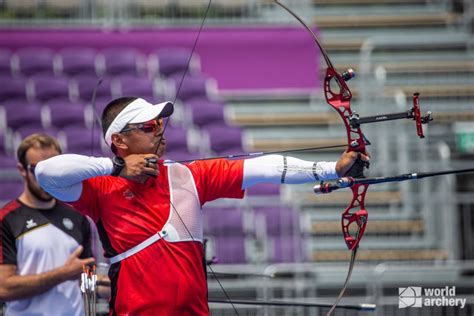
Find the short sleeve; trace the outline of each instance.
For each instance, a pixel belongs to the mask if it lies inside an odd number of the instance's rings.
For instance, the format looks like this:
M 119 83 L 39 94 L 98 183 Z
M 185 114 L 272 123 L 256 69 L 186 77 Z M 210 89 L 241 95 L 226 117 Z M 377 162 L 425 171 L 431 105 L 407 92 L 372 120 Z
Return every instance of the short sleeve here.
M 220 198 L 243 198 L 245 192 L 242 188 L 243 174 L 243 160 L 236 160 L 234 161 L 222 159 L 215 159 L 217 160 L 201 161 L 197 161 L 190 164 L 188 166 L 193 175 L 201 204 L 202 206 L 207 202 Z
M 92 218 L 94 222 L 97 222 L 99 218 L 99 205 L 97 197 L 98 195 L 97 193 L 102 185 L 102 177 L 97 177 L 82 181 L 82 190 L 80 198 L 76 201 L 68 203 L 83 215 L 86 215 Z
M 0 264 L 12 264 L 17 265 L 17 251 L 15 239 L 14 235 L 7 220 L 8 217 L 0 218 L 0 236 L 1 240 L 0 249 Z

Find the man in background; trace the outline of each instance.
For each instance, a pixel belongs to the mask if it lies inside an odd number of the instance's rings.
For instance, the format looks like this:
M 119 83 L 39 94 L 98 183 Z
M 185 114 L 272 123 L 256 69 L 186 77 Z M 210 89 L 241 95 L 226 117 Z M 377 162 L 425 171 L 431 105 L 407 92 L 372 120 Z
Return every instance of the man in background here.
M 23 315 L 84 315 L 84 308 L 78 280 L 84 266 L 94 262 L 90 242 L 90 228 L 88 220 L 69 206 L 58 201 L 40 187 L 34 175 L 36 163 L 62 153 L 60 147 L 54 138 L 44 134 L 33 134 L 22 141 L 17 151 L 18 169 L 24 181 L 24 190 L 18 198 L 5 205 L 0 211 L 0 301 L 6 301 L 6 316 Z

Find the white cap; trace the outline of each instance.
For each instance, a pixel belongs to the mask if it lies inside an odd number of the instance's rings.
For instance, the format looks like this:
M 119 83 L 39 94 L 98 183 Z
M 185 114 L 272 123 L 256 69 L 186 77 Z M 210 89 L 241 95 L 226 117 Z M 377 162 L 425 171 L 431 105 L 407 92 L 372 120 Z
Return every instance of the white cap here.
M 169 101 L 157 104 L 152 104 L 141 98 L 137 98 L 137 99 L 128 104 L 115 118 L 110 125 L 105 135 L 105 141 L 110 147 L 112 144 L 112 135 L 115 133 L 119 133 L 128 123 L 139 123 L 146 122 L 158 117 L 169 117 L 174 111 L 173 103 Z

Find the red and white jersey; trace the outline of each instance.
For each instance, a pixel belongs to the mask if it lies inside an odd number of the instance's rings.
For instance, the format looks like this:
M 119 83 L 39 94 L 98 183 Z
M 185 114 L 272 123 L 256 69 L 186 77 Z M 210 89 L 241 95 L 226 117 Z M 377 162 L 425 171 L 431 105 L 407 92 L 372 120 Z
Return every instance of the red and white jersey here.
M 111 266 L 109 274 L 112 284 L 112 295 L 110 303 L 110 315 L 208 315 L 207 288 L 203 265 L 202 230 L 202 221 L 201 206 L 207 202 L 220 198 L 243 198 L 244 193 L 242 189 L 243 173 L 243 161 L 212 160 L 195 162 L 185 166 L 177 164 L 166 166 L 159 164 L 159 174 L 157 178 L 149 178 L 144 184 L 118 177 L 106 176 L 97 177 L 84 181 L 80 199 L 72 204 L 77 209 L 95 220 L 104 248 L 106 257 L 113 257 L 134 247 L 158 232 L 168 231 L 166 236 L 139 252 Z

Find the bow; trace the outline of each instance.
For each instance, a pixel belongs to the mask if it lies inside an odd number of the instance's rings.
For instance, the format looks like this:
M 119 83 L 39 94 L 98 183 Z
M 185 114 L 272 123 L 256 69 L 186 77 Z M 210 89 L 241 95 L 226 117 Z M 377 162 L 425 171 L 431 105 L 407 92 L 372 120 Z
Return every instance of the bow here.
M 361 154 L 366 153 L 366 145 L 370 145 L 370 143 L 361 131 L 360 125 L 366 123 L 370 123 L 389 120 L 402 119 L 414 119 L 416 124 L 417 133 L 420 138 L 424 138 L 422 124 L 431 121 L 431 112 L 425 116 L 421 116 L 417 92 L 413 98 L 414 104 L 412 109 L 407 112 L 381 115 L 371 117 L 361 118 L 351 109 L 351 103 L 352 94 L 346 82 L 354 77 L 354 72 L 349 69 L 340 74 L 336 69 L 330 59 L 328 54 L 311 28 L 294 12 L 278 0 L 274 0 L 276 4 L 280 6 L 300 22 L 312 37 L 321 52 L 327 66 L 324 81 L 324 93 L 326 101 L 339 115 L 343 121 L 346 130 L 347 142 L 347 152 L 358 152 L 358 158 L 347 174 L 348 176 L 356 178 L 364 178 L 363 169 L 369 167 L 369 163 L 365 162 L 360 159 Z M 354 181 L 350 187 L 353 193 L 352 199 L 348 206 L 341 215 L 341 223 L 344 240 L 349 250 L 351 250 L 351 257 L 347 276 L 342 288 L 335 302 L 327 314 L 330 316 L 342 298 L 349 282 L 353 269 L 357 253 L 358 246 L 364 234 L 368 220 L 368 213 L 365 207 L 365 198 L 370 182 L 358 181 Z M 356 225 L 357 229 L 355 235 L 351 234 L 350 227 Z
M 350 102 L 352 97 L 352 93 L 346 83 L 346 80 L 350 80 L 354 75 L 350 70 L 341 75 L 337 72 L 324 48 L 315 34 L 307 24 L 296 14 L 277 0 L 274 2 L 284 9 L 299 21 L 311 35 L 322 54 L 327 66 L 326 73 L 324 79 L 324 92 L 326 101 L 331 107 L 335 109 L 343 121 L 345 126 L 348 146 L 346 151 L 354 151 L 360 154 L 366 152 L 366 139 L 359 126 L 351 124 L 350 117 L 356 117 L 351 108 Z M 369 184 L 361 183 L 351 187 L 353 194 L 352 200 L 342 214 L 341 219 L 342 230 L 345 242 L 347 246 L 351 251 L 351 257 L 348 272 L 342 288 L 335 302 L 331 307 L 327 315 L 332 314 L 345 292 L 353 271 L 359 243 L 363 236 L 365 231 L 368 219 L 368 213 L 364 206 L 365 197 Z M 359 157 L 349 172 L 349 174 L 355 177 L 364 177 L 363 174 L 364 167 L 369 167 L 368 163 L 364 163 Z M 358 226 L 355 236 L 351 235 L 349 228 L 354 224 Z M 339 90 L 337 91 L 333 90 L 334 82 Z
M 413 108 L 407 112 L 388 114 L 362 118 L 352 111 L 350 104 L 352 94 L 346 82 L 355 75 L 351 69 L 339 74 L 333 65 L 327 53 L 314 33 L 301 18 L 278 0 L 274 2 L 284 9 L 299 21 L 311 35 L 322 54 L 327 65 L 326 74 L 324 80 L 324 92 L 327 103 L 338 112 L 345 125 L 347 138 L 347 151 L 353 151 L 359 153 L 359 157 L 349 171 L 347 175 L 354 178 L 363 178 L 364 168 L 368 168 L 369 164 L 361 160 L 360 155 L 366 152 L 366 145 L 371 144 L 361 131 L 360 125 L 368 123 L 399 119 L 415 119 L 418 136 L 424 137 L 423 133 L 422 124 L 431 121 L 430 113 L 422 118 L 418 101 L 418 94 L 415 95 Z M 344 239 L 348 248 L 352 251 L 349 269 L 345 282 L 336 301 L 331 307 L 328 316 L 337 306 L 344 293 L 350 279 L 354 265 L 359 243 L 364 234 L 368 219 L 368 213 L 364 206 L 365 196 L 370 183 L 354 183 L 351 187 L 353 194 L 352 200 L 342 214 L 341 222 Z M 174 102 L 178 98 L 179 92 L 184 81 L 193 54 L 211 5 L 212 0 L 209 2 L 191 52 L 186 69 L 183 73 L 181 80 L 178 86 Z M 257 156 L 273 153 L 282 153 L 282 151 L 265 153 L 261 152 L 249 154 L 207 158 L 199 160 L 222 158 L 235 158 Z M 229 302 L 237 315 L 238 313 L 232 301 L 222 285 L 212 267 L 208 264 L 209 269 L 218 283 Z M 183 225 L 187 228 L 175 206 L 171 204 Z M 351 235 L 350 228 L 354 225 L 358 226 L 355 235 Z M 290 152 L 321 149 L 325 147 L 296 150 L 284 151 Z M 161 139 L 156 148 L 156 152 L 161 144 Z M 167 126 L 168 120 L 164 127 L 163 136 Z M 329 146 L 330 148 L 340 147 L 340 145 Z M 191 234 L 188 229 L 189 236 L 194 239 Z

